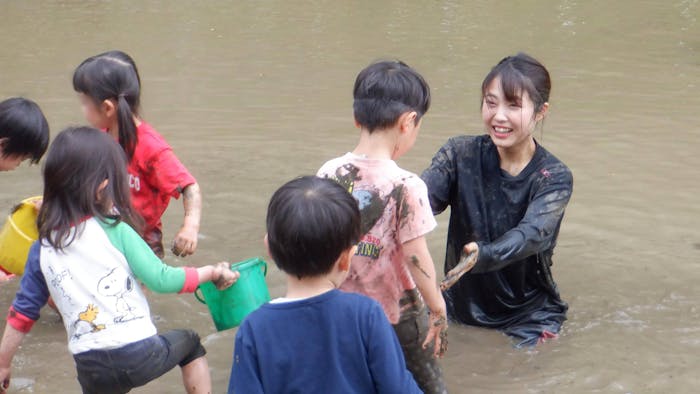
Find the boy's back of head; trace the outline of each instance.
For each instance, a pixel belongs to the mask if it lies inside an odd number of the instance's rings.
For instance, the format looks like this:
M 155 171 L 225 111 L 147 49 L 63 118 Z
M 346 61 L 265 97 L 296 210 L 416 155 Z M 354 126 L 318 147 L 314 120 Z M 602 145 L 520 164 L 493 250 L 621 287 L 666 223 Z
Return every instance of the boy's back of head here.
M 406 64 L 400 61 L 381 61 L 372 64 L 361 71 L 356 78 L 353 92 L 354 102 L 353 106 L 355 120 L 363 128 L 370 132 L 393 127 L 403 113 L 413 111 L 417 112 L 416 123 L 428 111 L 431 99 L 429 86 L 422 76 Z
M 269 251 L 277 266 L 287 274 L 299 278 L 320 276 L 329 273 L 342 253 L 356 244 L 360 237 L 360 214 L 357 202 L 345 189 L 334 181 L 313 176 L 306 176 L 289 181 L 274 193 L 269 203 L 267 215 L 267 235 Z
M 46 151 L 49 143 L 49 127 L 47 121 L 38 105 L 34 102 L 25 98 L 15 97 L 0 102 L 0 152 L 3 157 L 12 156 L 21 156 L 30 159 L 32 163 L 37 163 Z

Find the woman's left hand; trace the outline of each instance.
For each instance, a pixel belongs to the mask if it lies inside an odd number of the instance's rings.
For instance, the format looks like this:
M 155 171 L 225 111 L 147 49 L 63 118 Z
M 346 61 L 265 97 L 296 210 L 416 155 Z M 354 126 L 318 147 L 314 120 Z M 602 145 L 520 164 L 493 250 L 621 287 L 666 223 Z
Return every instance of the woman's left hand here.
M 172 249 L 171 249 L 174 254 L 181 257 L 185 257 L 194 253 L 197 247 L 197 243 L 198 231 L 194 228 L 187 226 L 183 226 L 177 234 L 174 239 Z
M 464 246 L 463 251 L 465 255 L 468 255 L 472 253 L 476 253 L 476 258 L 474 262 L 474 265 L 478 259 L 479 248 L 477 243 L 475 242 L 470 242 Z M 470 268 L 469 269 L 473 268 L 473 264 Z

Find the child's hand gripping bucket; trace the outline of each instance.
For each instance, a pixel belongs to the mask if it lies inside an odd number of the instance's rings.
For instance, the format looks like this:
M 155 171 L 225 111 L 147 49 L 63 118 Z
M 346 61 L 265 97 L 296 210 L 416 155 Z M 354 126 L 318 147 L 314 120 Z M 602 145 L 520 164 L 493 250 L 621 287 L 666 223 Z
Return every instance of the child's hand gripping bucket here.
M 0 265 L 5 271 L 19 275 L 23 274 L 30 247 L 34 241 L 38 240 L 38 231 L 36 222 L 37 218 L 37 211 L 34 203 L 42 198 L 40 197 L 32 197 L 22 201 L 22 202 L 13 208 L 4 225 L 0 231 Z
M 249 313 L 255 310 L 270 299 L 269 291 L 265 282 L 265 277 L 267 273 L 267 263 L 258 257 L 231 265 L 231 269 L 240 273 L 238 280 L 230 287 L 220 292 L 212 282 L 201 283 L 195 293 L 197 299 L 208 306 L 217 330 L 221 331 L 238 326 Z M 198 294 L 201 290 L 203 298 Z

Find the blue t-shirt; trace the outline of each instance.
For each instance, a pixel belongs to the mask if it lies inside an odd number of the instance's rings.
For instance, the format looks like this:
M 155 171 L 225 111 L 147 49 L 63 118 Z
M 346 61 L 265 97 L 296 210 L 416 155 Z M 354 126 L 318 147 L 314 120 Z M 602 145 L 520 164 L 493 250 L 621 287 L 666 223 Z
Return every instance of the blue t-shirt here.
M 228 392 L 238 394 L 273 393 L 421 393 L 411 374 L 406 368 L 402 351 L 393 329 L 377 301 L 361 295 L 333 290 L 317 296 L 303 300 L 280 303 L 267 303 L 247 317 L 237 332 Z

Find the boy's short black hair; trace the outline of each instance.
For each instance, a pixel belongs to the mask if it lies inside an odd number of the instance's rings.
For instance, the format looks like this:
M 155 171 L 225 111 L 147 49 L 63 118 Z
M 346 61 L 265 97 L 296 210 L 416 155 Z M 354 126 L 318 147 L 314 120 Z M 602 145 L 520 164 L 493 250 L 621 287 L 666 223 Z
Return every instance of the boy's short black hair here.
M 353 106 L 355 120 L 364 128 L 371 132 L 378 129 L 384 129 L 394 126 L 402 114 L 409 111 L 417 111 L 416 123 L 428 111 L 431 99 L 429 86 L 422 76 L 406 64 L 400 61 L 382 61 L 371 64 L 360 72 L 356 79 L 353 92 L 354 102 Z
M 334 181 L 313 176 L 306 176 L 292 180 L 285 184 L 274 193 L 269 203 L 266 222 L 267 227 L 269 251 L 277 266 L 286 273 L 300 278 L 319 276 L 330 272 L 340 255 L 358 242 L 360 237 L 360 214 L 357 201 L 341 186 Z
M 33 164 L 37 163 L 46 151 L 49 143 L 49 127 L 47 121 L 38 105 L 34 101 L 19 97 L 15 97 L 0 102 L 0 139 L 4 139 L 1 149 L 3 156 L 28 156 Z

